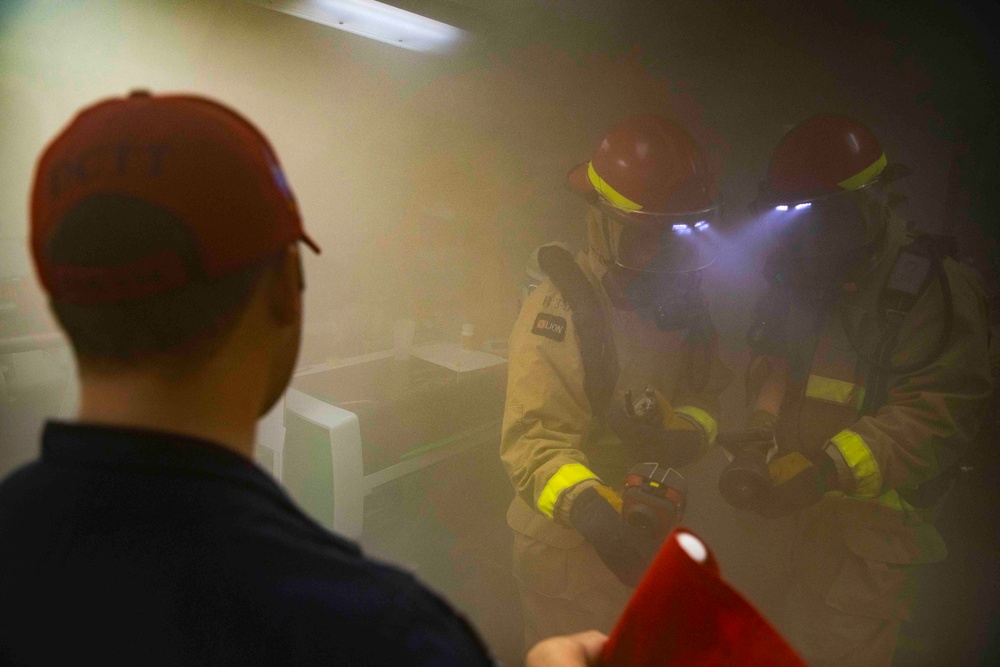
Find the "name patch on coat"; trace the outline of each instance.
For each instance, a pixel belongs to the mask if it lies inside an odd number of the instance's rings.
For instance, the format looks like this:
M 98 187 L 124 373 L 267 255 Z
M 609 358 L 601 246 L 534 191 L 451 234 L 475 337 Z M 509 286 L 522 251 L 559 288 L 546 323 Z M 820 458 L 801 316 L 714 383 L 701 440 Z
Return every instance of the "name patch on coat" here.
M 546 313 L 539 313 L 536 317 L 532 332 L 559 342 L 564 341 L 566 330 L 566 319 Z

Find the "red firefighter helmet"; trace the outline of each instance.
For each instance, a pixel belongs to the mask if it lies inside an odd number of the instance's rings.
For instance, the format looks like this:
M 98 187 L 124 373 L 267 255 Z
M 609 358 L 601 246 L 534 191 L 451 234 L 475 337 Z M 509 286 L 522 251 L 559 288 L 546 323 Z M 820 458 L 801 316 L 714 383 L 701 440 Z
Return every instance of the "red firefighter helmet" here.
M 611 259 L 624 268 L 653 272 L 686 272 L 706 267 L 714 257 L 707 242 L 708 228 L 718 212 L 718 204 L 713 192 L 714 182 L 709 174 L 700 148 L 687 131 L 678 124 L 659 115 L 647 114 L 629 118 L 612 127 L 597 146 L 590 161 L 576 165 L 568 175 L 568 183 L 572 189 L 592 199 L 602 210 L 605 242 Z
M 839 284 L 855 267 L 863 265 L 876 253 L 882 241 L 888 218 L 888 193 L 883 186 L 910 172 L 899 164 L 889 164 L 880 142 L 868 128 L 853 118 L 832 114 L 816 114 L 790 130 L 774 149 L 756 206 L 769 233 L 771 250 L 767 261 L 768 273 L 783 276 L 798 287 L 822 289 Z
M 597 147 L 590 161 L 577 166 L 570 174 L 570 184 L 581 192 L 594 192 L 611 205 L 626 212 L 642 211 L 646 213 L 680 215 L 708 210 L 714 206 L 711 183 L 700 148 L 687 131 L 676 123 L 658 115 L 647 114 L 630 118 L 612 127 Z
M 793 206 L 856 190 L 904 175 L 908 170 L 900 165 L 890 165 L 879 141 L 865 125 L 847 116 L 832 114 L 817 114 L 802 122 L 787 133 L 772 153 L 767 178 L 761 189 L 764 202 L 773 205 Z

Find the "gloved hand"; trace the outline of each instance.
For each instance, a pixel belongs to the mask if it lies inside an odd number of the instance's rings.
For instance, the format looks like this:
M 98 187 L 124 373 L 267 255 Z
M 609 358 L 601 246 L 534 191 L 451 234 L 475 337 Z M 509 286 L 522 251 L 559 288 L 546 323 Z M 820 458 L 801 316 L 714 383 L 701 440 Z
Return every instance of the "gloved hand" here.
M 822 449 L 810 455 L 794 452 L 776 458 L 769 463 L 768 470 L 772 485 L 760 504 L 756 509 L 761 515 L 772 518 L 792 514 L 816 503 L 829 491 L 838 490 L 839 480 L 835 462 L 832 457 Z
M 656 390 L 651 390 L 655 403 L 654 412 L 655 420 L 649 420 L 648 415 L 630 415 L 623 406 L 615 402 L 607 413 L 608 426 L 625 444 L 629 468 L 640 463 L 655 462 L 666 467 L 679 467 L 694 460 L 702 451 L 705 436 L 701 429 L 690 421 L 676 414 L 668 400 Z
M 573 502 L 569 514 L 569 523 L 593 545 L 600 558 L 625 586 L 636 587 L 657 553 L 661 543 L 651 538 L 641 529 L 628 525 L 621 515 L 599 491 L 597 487 L 586 488 Z

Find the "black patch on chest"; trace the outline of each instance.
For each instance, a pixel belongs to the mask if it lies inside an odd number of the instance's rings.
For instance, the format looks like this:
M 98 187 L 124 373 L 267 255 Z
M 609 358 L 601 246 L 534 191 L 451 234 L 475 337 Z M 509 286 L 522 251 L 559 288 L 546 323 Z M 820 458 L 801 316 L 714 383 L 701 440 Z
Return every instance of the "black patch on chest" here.
M 546 313 L 540 313 L 536 316 L 532 331 L 532 333 L 546 337 L 561 343 L 565 339 L 566 329 L 566 319 Z

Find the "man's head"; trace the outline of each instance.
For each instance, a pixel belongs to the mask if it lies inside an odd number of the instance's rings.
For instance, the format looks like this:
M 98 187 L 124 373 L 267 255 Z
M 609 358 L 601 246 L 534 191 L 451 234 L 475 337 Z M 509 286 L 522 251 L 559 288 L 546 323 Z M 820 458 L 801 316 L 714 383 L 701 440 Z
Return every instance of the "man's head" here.
M 273 324 L 283 342 L 261 341 L 270 368 L 265 409 L 279 396 L 289 378 L 297 350 L 301 311 L 298 291 L 302 281 L 295 242 L 301 240 L 316 248 L 303 232 L 299 214 L 274 152 L 262 134 L 238 113 L 203 97 L 132 94 L 129 98 L 103 101 L 82 111 L 45 150 L 38 164 L 31 200 L 31 245 L 36 268 L 57 317 L 70 338 L 82 367 L 109 372 L 147 370 L 158 375 L 185 373 L 225 350 L 253 304 L 275 302 Z M 260 322 L 254 324 L 261 337 L 276 335 Z

